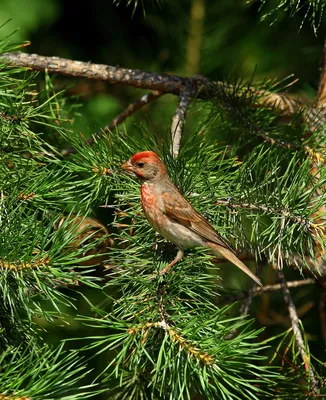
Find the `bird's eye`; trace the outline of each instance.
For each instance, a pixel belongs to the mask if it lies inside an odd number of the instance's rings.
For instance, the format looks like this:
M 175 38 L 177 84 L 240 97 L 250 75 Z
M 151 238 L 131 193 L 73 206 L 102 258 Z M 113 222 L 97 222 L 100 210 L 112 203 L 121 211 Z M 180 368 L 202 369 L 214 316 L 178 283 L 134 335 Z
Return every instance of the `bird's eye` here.
M 144 163 L 142 162 L 138 162 L 136 165 L 140 168 L 142 168 L 144 165 Z

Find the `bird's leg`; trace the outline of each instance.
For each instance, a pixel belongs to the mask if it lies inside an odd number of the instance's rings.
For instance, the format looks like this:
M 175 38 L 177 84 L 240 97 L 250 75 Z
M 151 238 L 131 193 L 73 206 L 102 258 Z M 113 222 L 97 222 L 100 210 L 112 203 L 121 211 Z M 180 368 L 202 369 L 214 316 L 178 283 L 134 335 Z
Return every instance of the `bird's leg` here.
M 183 258 L 184 254 L 184 253 L 183 249 L 179 248 L 179 249 L 176 256 L 174 260 L 163 269 L 160 271 L 160 275 L 163 275 L 179 261 Z

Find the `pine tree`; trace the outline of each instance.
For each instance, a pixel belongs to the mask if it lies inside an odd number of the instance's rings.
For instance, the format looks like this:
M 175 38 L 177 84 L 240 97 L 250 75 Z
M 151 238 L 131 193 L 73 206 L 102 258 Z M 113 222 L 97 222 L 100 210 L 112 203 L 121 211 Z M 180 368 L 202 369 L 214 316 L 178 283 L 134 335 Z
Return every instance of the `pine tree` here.
M 324 394 L 324 362 L 310 338 L 311 321 L 299 320 L 298 304 L 312 302 L 319 283 L 321 328 L 325 325 L 322 299 L 325 271 L 324 261 L 325 229 L 324 220 L 325 188 L 324 111 L 324 64 L 316 104 L 306 104 L 284 94 L 289 84 L 270 80 L 245 82 L 233 77 L 219 84 L 199 76 L 187 78 L 159 76 L 129 70 L 102 68 L 113 82 L 119 78 L 153 91 L 130 106 L 107 127 L 87 139 L 74 128 L 79 109 L 64 91 L 59 91 L 49 71 L 68 74 L 60 62 L 13 52 L 25 44 L 13 44 L 6 38 L 1 41 L 0 106 L 0 225 L 1 345 L 0 399 L 83 399 L 94 396 L 105 399 L 217 399 L 310 398 Z M 170 176 L 183 194 L 237 250 L 239 255 L 262 279 L 265 286 L 258 288 L 247 278 L 231 264 L 214 258 L 204 249 L 193 249 L 165 276 L 158 273 L 174 258 L 176 248 L 151 229 L 141 209 L 139 183 L 122 172 L 119 166 L 132 155 L 147 148 L 157 152 L 167 165 Z M 166 92 L 178 94 L 179 102 L 172 123 L 171 135 L 158 136 L 143 121 L 136 126 L 119 125 L 140 108 L 163 97 Z M 48 333 L 56 328 L 66 331 L 64 343 L 53 343 Z M 279 2 L 278 8 L 295 11 L 300 2 Z M 312 18 L 324 7 L 317 2 L 311 2 Z M 85 63 L 86 76 L 93 79 L 92 72 L 101 70 Z M 45 75 L 26 70 L 27 62 L 33 70 L 46 70 Z M 266 293 L 276 291 L 272 306 Z M 76 332 L 67 330 L 69 325 L 77 327 Z M 262 306 L 254 300 L 262 295 Z M 278 309 L 286 309 L 289 318 Z M 263 326 L 277 324 L 275 329 Z

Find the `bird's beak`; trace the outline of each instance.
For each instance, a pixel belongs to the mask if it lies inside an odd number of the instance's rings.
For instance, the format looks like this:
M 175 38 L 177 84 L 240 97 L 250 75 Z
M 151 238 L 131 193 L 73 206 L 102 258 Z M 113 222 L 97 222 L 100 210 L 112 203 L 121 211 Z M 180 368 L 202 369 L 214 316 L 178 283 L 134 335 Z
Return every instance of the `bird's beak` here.
M 130 161 L 129 159 L 128 161 L 121 165 L 121 167 L 123 170 L 133 172 L 133 166 Z

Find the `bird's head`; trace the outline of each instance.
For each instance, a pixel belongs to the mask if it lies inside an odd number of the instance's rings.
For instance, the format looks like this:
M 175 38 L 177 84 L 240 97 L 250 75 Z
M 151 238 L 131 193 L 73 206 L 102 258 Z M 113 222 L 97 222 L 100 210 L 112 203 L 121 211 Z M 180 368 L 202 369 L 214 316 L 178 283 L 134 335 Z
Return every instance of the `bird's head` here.
M 142 181 L 154 180 L 158 179 L 167 174 L 166 167 L 157 154 L 151 151 L 145 151 L 136 154 L 130 158 L 127 162 L 122 165 L 121 168 L 134 174 Z

